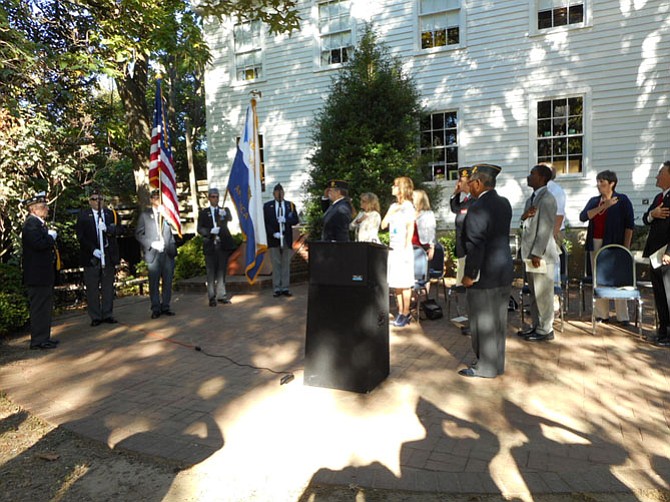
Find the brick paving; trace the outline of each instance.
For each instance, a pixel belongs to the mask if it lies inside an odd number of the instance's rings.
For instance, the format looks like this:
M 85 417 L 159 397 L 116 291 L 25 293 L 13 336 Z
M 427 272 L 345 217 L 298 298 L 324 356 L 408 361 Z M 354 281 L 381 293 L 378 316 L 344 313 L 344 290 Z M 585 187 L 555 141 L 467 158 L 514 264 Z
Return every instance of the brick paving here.
M 2 387 L 13 401 L 47 421 L 109 445 L 175 460 L 187 466 L 198 481 L 190 495 L 195 501 L 215 491 L 222 500 L 239 500 L 264 494 L 305 494 L 318 483 L 430 492 L 488 494 L 527 498 L 536 493 L 600 492 L 617 493 L 670 488 L 670 350 L 658 348 L 638 338 L 634 326 L 601 325 L 592 337 L 589 324 L 571 314 L 553 342 L 530 344 L 514 336 L 520 320 L 517 313 L 510 314 L 506 375 L 494 380 L 464 379 L 456 371 L 472 359 L 469 340 L 446 318 L 391 330 L 391 375 L 368 395 L 302 385 L 307 285 L 294 286 L 294 297 L 273 298 L 270 290 L 236 291 L 232 304 L 209 308 L 204 293 L 176 293 L 172 307 L 177 316 L 151 320 L 147 296 L 118 299 L 114 311 L 121 324 L 91 328 L 84 312 L 64 315 L 55 320 L 54 335 L 62 340 L 60 349 L 49 351 L 15 350 L 28 344 L 27 336 L 10 342 L 18 356 L 0 368 Z M 280 386 L 280 375 L 259 368 L 293 372 L 296 380 Z M 646 311 L 644 329 L 650 334 L 653 311 Z

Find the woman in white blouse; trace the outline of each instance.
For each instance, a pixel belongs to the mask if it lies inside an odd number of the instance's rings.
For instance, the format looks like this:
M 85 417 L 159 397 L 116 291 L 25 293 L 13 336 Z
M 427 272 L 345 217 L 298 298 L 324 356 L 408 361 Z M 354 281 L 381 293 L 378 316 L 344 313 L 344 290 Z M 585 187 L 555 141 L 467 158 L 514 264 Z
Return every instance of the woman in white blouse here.
M 428 256 L 428 260 L 432 260 L 436 241 L 436 219 L 434 213 L 431 208 L 428 196 L 424 190 L 418 189 L 413 191 L 413 202 L 416 213 L 415 228 L 413 240 L 413 245 L 424 248 Z
M 413 183 L 409 177 L 400 177 L 395 179 L 392 189 L 392 195 L 396 197 L 397 201 L 391 205 L 381 224 L 382 229 L 389 227 L 390 245 L 390 250 L 388 258 L 388 281 L 389 287 L 394 288 L 398 306 L 398 315 L 393 324 L 399 328 L 410 324 L 410 312 L 411 290 L 414 284 L 414 256 L 412 244 L 412 238 L 414 231 L 414 208 L 412 203 Z
M 351 223 L 350 228 L 356 231 L 356 241 L 363 242 L 371 242 L 380 243 L 378 232 L 381 223 L 380 208 L 378 197 L 373 193 L 367 192 L 360 195 L 360 203 L 361 211 Z

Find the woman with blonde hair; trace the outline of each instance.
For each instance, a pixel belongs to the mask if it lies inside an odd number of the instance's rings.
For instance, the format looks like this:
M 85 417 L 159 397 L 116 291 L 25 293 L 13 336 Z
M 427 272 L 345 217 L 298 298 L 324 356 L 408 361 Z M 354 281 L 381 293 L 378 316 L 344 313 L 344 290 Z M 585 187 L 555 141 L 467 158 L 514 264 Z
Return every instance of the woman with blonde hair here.
M 414 284 L 414 256 L 412 242 L 415 214 L 412 202 L 414 185 L 411 179 L 407 177 L 400 177 L 393 180 L 392 195 L 396 197 L 396 202 L 391 205 L 381 224 L 382 229 L 389 228 L 390 244 L 390 250 L 388 260 L 388 281 L 389 287 L 394 288 L 398 306 L 398 314 L 392 325 L 402 327 L 410 323 L 410 312 L 411 290 Z
M 433 257 L 436 241 L 436 219 L 434 213 L 431 209 L 428 195 L 424 190 L 418 189 L 413 190 L 413 201 L 416 216 L 413 240 L 413 246 L 422 247 L 426 252 L 430 261 Z
M 356 241 L 361 242 L 371 242 L 380 243 L 378 232 L 381 223 L 380 208 L 378 197 L 374 193 L 366 192 L 360 195 L 360 203 L 361 211 L 351 223 L 349 228 L 356 231 Z

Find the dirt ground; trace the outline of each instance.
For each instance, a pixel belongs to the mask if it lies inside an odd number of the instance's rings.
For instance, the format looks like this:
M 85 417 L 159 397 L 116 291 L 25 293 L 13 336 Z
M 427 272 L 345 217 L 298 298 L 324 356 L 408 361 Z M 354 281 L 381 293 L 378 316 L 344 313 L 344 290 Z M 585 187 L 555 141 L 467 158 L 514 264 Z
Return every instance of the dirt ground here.
M 94 502 L 129 501 L 182 501 L 170 492 L 174 485 L 194 482 L 196 477 L 177 465 L 164 460 L 111 449 L 103 444 L 77 435 L 62 428 L 55 428 L 12 403 L 4 393 L 0 393 L 0 500 L 16 502 L 63 501 Z M 444 501 L 467 502 L 490 502 L 507 500 L 499 496 L 463 495 L 449 495 L 371 490 L 355 486 L 344 487 L 314 486 L 307 488 L 301 496 L 295 498 L 296 502 L 399 502 L 410 501 L 433 502 Z M 670 502 L 670 493 L 651 491 L 637 494 L 572 494 L 535 496 L 534 500 L 545 502 L 591 501 L 611 502 L 628 501 Z M 227 500 L 224 493 L 212 494 L 211 500 Z M 262 500 L 251 494 L 244 502 Z M 285 494 L 277 494 L 276 500 L 286 500 Z

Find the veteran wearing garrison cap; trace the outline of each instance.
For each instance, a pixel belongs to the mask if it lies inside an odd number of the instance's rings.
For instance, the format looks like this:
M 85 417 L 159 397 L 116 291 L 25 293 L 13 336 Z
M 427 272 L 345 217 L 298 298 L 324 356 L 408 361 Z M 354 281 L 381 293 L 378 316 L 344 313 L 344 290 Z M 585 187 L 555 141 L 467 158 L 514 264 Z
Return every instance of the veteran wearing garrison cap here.
M 166 217 L 165 219 L 159 189 L 154 189 L 150 195 L 151 207 L 143 211 L 139 217 L 135 233 L 135 237 L 143 248 L 144 258 L 147 264 L 149 280 L 149 290 L 152 314 L 150 318 L 155 319 L 162 315 L 172 316 L 176 314 L 170 308 L 175 259 L 177 252 L 176 242 Z
M 292 296 L 289 289 L 290 281 L 290 264 L 292 253 L 293 235 L 292 226 L 299 223 L 296 207 L 293 203 L 284 199 L 284 189 L 278 182 L 273 189 L 273 200 L 266 202 L 263 208 L 266 234 L 272 266 L 273 297 Z
M 205 259 L 209 306 L 214 307 L 219 303 L 227 304 L 231 303 L 227 296 L 225 284 L 228 261 L 236 246 L 228 227 L 228 222 L 232 221 L 232 215 L 229 209 L 218 205 L 220 196 L 218 188 L 209 188 L 208 193 L 209 206 L 199 212 L 197 224 L 197 231 L 203 238 L 203 252 Z
M 472 336 L 472 344 L 477 360 L 473 365 L 458 372 L 463 376 L 493 378 L 504 373 L 505 355 L 505 343 L 507 327 L 507 310 L 513 276 L 513 266 L 509 243 L 512 210 L 509 201 L 497 193 L 495 189 L 497 176 L 502 169 L 498 166 L 487 164 L 477 164 L 472 167 L 468 181 L 471 195 L 476 199 L 470 206 L 465 218 L 462 239 L 466 253 L 463 284 L 467 289 L 470 328 Z
M 23 252 L 22 257 L 23 279 L 29 297 L 31 337 L 30 344 L 30 349 L 52 349 L 57 347 L 58 340 L 51 339 L 51 326 L 53 303 L 53 289 L 55 280 L 57 255 L 55 249 L 57 234 L 56 230 L 48 230 L 46 221 L 49 211 L 46 195 L 43 191 L 22 202 L 29 212 L 22 229 L 22 240 Z
M 324 211 L 322 237 L 321 241 L 332 241 L 347 242 L 350 240 L 349 233 L 349 228 L 352 218 L 352 207 L 348 198 L 348 182 L 341 180 L 330 180 L 324 192 L 324 197 L 322 197 L 322 208 Z
M 455 215 L 455 225 L 456 235 L 455 252 L 457 259 L 458 275 L 459 279 L 462 275 L 465 264 L 465 248 L 462 239 L 462 235 L 464 223 L 468 210 L 474 199 L 470 194 L 470 189 L 468 183 L 470 171 L 471 167 L 462 167 L 458 169 L 458 179 L 453 193 L 450 199 L 450 209 Z M 462 334 L 467 335 L 471 332 L 468 327 L 463 327 L 461 330 Z

